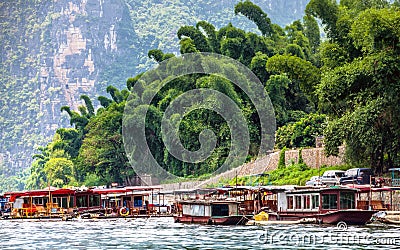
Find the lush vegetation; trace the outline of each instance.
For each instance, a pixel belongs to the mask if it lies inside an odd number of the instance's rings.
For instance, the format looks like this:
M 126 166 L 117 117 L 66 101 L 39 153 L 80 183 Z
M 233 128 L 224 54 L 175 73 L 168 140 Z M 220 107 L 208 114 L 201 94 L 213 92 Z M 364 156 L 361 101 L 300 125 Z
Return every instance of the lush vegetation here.
M 400 15 L 399 2 L 379 1 L 343 0 L 338 3 L 333 0 L 311 0 L 307 6 L 305 17 L 283 28 L 275 24 L 261 8 L 248 1 L 238 3 L 234 10 L 236 14 L 245 16 L 256 24 L 260 32 L 256 33 L 239 29 L 231 24 L 217 29 L 210 23 L 202 21 L 193 26 L 182 26 L 177 32 L 181 53 L 211 52 L 223 54 L 239 61 L 249 68 L 259 77 L 270 96 L 275 110 L 277 125 L 277 147 L 310 147 L 314 145 L 316 136 L 324 135 L 327 154 L 338 154 L 338 146 L 345 144 L 349 163 L 369 165 L 379 173 L 390 167 L 400 164 L 400 154 L 399 100 L 400 96 Z M 132 89 L 140 89 L 133 100 L 138 101 L 153 93 L 156 82 L 138 87 L 140 75 L 127 80 L 127 89 L 119 90 L 111 85 L 106 89 L 112 98 L 98 97 L 102 107 L 95 111 L 88 96 L 82 96 L 86 106 L 80 107 L 78 113 L 65 106 L 61 109 L 69 114 L 72 129 L 58 129 L 52 142 L 35 156 L 28 187 L 41 187 L 46 184 L 58 186 L 83 183 L 90 185 L 110 182 L 131 183 L 134 173 L 128 162 L 123 146 L 121 132 L 123 108 Z M 160 126 L 162 115 L 170 103 L 180 94 L 196 88 L 208 88 L 220 91 L 230 97 L 244 113 L 250 132 L 251 144 L 247 160 L 257 157 L 260 126 L 255 108 L 244 93 L 230 82 L 218 77 L 199 74 L 194 74 L 174 79 L 160 90 L 150 104 L 138 107 L 148 109 L 146 120 L 146 139 L 153 156 L 162 167 L 179 176 L 197 176 L 209 173 L 221 166 L 229 153 L 230 143 L 230 130 L 223 118 L 216 113 L 205 109 L 197 109 L 184 116 L 180 125 L 180 139 L 187 150 L 196 151 L 200 147 L 199 133 L 206 128 L 216 133 L 216 148 L 204 162 L 188 163 L 178 160 L 168 153 L 164 145 Z M 304 184 L 306 180 L 319 173 L 301 163 L 293 166 L 283 166 L 270 174 L 270 181 L 274 184 Z M 158 63 L 175 55 L 155 49 L 148 52 L 149 57 Z M 321 44 L 317 18 L 321 20 L 328 36 Z
M 211 1 L 207 0 L 170 0 L 166 1 L 150 0 L 139 1 L 135 0 L 113 1 L 49 1 L 37 0 L 31 1 L 15 0 L 0 2 L 0 26 L 2 31 L 0 35 L 0 84 L 1 88 L 0 109 L 0 133 L 2 140 L 0 147 L 0 161 L 5 165 L 0 174 L 9 180 L 19 180 L 12 190 L 24 185 L 20 176 L 26 176 L 25 170 L 32 162 L 32 154 L 37 152 L 38 147 L 46 144 L 51 140 L 57 128 L 68 126 L 68 116 L 59 112 L 60 107 L 67 104 L 76 107 L 80 104 L 79 97 L 83 93 L 94 99 L 99 95 L 105 95 L 107 85 L 112 84 L 118 88 L 123 88 L 128 77 L 147 70 L 154 65 L 154 60 L 146 56 L 149 50 L 154 48 L 178 55 L 180 45 L 176 33 L 181 26 L 195 24 L 200 20 L 206 20 L 220 28 L 230 23 L 243 29 L 258 32 L 255 24 L 244 17 L 234 13 L 233 9 L 238 0 Z M 303 1 L 285 1 L 255 0 L 261 6 L 270 6 L 268 12 L 274 20 L 282 26 L 301 17 L 305 6 Z M 79 48 L 79 52 L 65 57 L 63 61 L 62 69 L 66 74 L 64 79 L 60 79 L 59 71 L 56 62 L 66 45 L 73 50 L 71 40 L 75 42 L 80 35 L 86 45 L 85 49 Z M 85 79 L 89 81 L 94 80 L 95 84 L 94 88 L 68 88 L 68 83 L 84 82 Z M 112 50 L 109 46 L 111 30 L 115 31 L 116 45 Z M 91 58 L 94 64 L 94 71 L 89 70 L 85 62 Z M 74 37 L 68 39 L 66 34 L 71 31 L 73 25 Z M 10 186 L 4 186 L 1 190 L 9 190 Z M 99 107 L 98 103 L 94 101 L 94 107 Z
M 345 170 L 349 169 L 353 167 L 353 165 L 323 166 L 319 168 L 310 168 L 303 164 L 293 163 L 283 168 L 277 169 L 267 173 L 261 176 L 253 175 L 255 176 L 243 176 L 231 179 L 232 180 L 220 180 L 219 185 L 229 185 L 233 186 L 238 185 L 248 185 L 252 186 L 265 185 L 304 185 L 313 176 L 321 176 L 325 171 L 330 170 Z

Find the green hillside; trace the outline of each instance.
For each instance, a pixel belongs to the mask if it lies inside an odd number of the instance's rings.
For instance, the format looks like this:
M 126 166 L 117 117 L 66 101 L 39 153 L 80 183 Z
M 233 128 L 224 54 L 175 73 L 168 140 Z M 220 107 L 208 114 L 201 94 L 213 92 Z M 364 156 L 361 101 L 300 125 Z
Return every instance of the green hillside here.
M 126 79 L 146 70 L 155 64 L 146 54 L 151 49 L 161 49 L 166 52 L 179 54 L 179 42 L 176 35 L 179 28 L 184 25 L 194 25 L 200 20 L 207 20 L 219 28 L 231 22 L 236 26 L 248 30 L 256 31 L 256 26 L 244 17 L 234 15 L 233 7 L 238 1 L 233 0 L 213 1 L 200 0 L 196 1 L 185 0 L 163 1 L 122 1 L 74 0 L 70 1 L 13 0 L 0 2 L 0 52 L 0 132 L 1 140 L 0 149 L 1 175 L 11 176 L 30 166 L 32 161 L 31 157 L 38 147 L 50 141 L 57 128 L 69 126 L 68 116 L 60 112 L 60 108 L 66 105 L 76 110 L 83 102 L 80 97 L 83 93 L 94 99 L 100 95 L 106 95 L 106 86 L 113 85 L 120 89 L 125 86 Z M 273 1 L 262 0 L 256 1 L 271 17 L 273 21 L 283 25 L 301 17 L 306 4 L 306 1 Z M 99 103 L 95 101 L 93 106 L 100 107 Z

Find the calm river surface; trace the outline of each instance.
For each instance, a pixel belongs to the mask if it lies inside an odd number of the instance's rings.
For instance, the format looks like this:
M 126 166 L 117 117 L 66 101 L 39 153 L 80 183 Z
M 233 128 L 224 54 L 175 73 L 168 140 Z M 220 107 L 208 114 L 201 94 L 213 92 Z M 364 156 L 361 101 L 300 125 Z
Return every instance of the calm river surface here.
M 340 230 L 333 226 L 303 225 L 240 226 L 218 226 L 190 225 L 174 223 L 172 218 L 153 218 L 146 219 L 85 220 L 77 221 L 38 221 L 34 222 L 24 221 L 0 221 L 0 249 L 147 249 L 292 249 L 400 249 L 400 228 L 364 227 L 350 227 L 345 230 Z

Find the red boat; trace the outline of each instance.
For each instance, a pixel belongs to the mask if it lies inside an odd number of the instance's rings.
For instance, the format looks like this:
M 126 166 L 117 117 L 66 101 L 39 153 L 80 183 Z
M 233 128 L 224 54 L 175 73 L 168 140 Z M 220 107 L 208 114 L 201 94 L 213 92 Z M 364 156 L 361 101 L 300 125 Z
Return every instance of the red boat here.
M 342 222 L 352 225 L 363 225 L 370 220 L 372 215 L 378 211 L 374 210 L 358 209 L 356 195 L 359 189 L 355 189 L 346 187 L 330 187 L 328 188 L 318 188 L 296 189 L 288 191 L 281 191 L 277 193 L 277 211 L 268 211 L 268 220 L 273 221 L 296 221 L 304 219 L 311 221 L 314 220 L 319 223 L 330 224 L 335 224 Z
M 188 200 L 179 202 L 178 207 L 180 208 L 179 215 L 174 216 L 175 222 L 186 223 L 210 224 L 219 225 L 245 225 L 248 221 L 248 217 L 243 215 L 239 214 L 239 206 L 240 202 L 224 200 L 222 201 L 193 200 Z

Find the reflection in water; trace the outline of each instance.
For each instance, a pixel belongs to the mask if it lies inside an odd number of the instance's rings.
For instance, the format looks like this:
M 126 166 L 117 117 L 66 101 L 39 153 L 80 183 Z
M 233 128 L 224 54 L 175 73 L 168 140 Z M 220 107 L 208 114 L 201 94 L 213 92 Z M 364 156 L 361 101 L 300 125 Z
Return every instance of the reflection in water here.
M 22 221 L 0 221 L 0 249 L 7 249 L 229 249 L 318 249 L 400 249 L 400 233 L 399 228 L 384 228 L 350 227 L 345 231 L 332 227 L 312 225 L 286 225 L 256 226 L 211 226 L 174 223 L 172 218 L 153 218 L 146 219 L 85 220 L 75 221 L 38 221 L 34 222 Z

